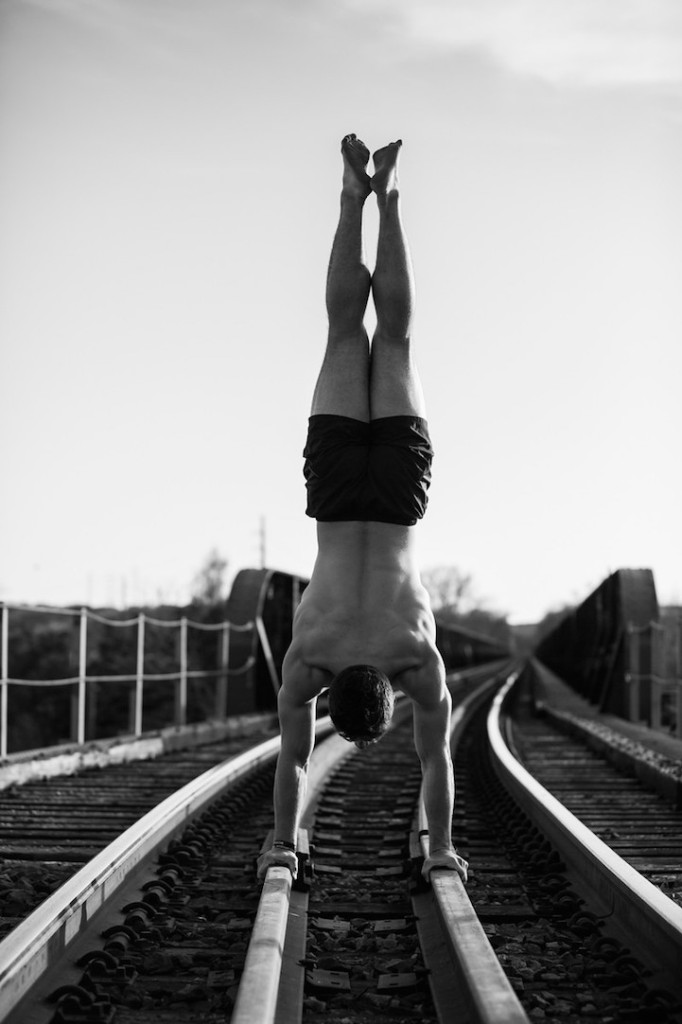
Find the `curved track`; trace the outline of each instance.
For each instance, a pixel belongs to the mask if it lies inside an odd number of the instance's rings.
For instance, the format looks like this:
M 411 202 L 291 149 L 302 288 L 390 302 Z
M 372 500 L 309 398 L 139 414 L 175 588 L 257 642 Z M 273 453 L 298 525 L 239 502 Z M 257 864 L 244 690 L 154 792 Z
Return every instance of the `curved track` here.
M 500 665 L 450 680 L 454 694 L 453 737 L 457 784 L 453 839 L 472 867 L 466 887 L 454 872 L 434 871 L 429 888 L 419 878 L 428 842 L 419 796 L 420 772 L 411 739 L 409 707 L 398 706 L 395 727 L 378 748 L 360 752 L 335 736 L 317 744 L 310 770 L 309 798 L 299 842 L 299 879 L 292 888 L 288 871 L 273 867 L 261 888 L 254 882 L 253 859 L 270 825 L 272 769 L 279 741 L 262 744 L 254 756 L 263 771 L 257 779 L 247 754 L 212 769 L 139 821 L 41 907 L 42 925 L 35 914 L 0 945 L 0 1022 L 114 1021 L 118 1024 L 216 1022 L 293 1024 L 297 1021 L 464 1021 L 509 1024 L 530 1020 L 674 1021 L 679 993 L 673 968 L 682 946 L 677 906 L 659 893 L 646 909 L 649 952 L 628 922 L 645 914 L 639 880 L 613 870 L 615 856 L 609 851 L 611 874 L 586 888 L 575 823 L 525 771 L 506 746 L 506 705 L 518 673 Z M 484 705 L 503 682 L 505 687 L 489 710 Z M 593 842 L 585 856 L 596 873 Z M 659 969 L 647 978 L 652 951 Z M 319 738 L 330 728 L 327 721 L 318 724 Z
M 682 910 L 581 822 L 525 769 L 511 750 L 512 721 L 507 712 L 513 693 L 511 679 L 496 697 L 487 720 L 491 763 L 505 790 L 516 802 L 515 817 L 522 815 L 539 832 L 536 842 L 531 842 L 532 872 L 542 876 L 543 869 L 559 870 L 568 884 L 555 887 L 557 903 L 567 901 L 568 924 L 598 956 L 593 971 L 601 979 L 591 1009 L 596 1014 L 602 1005 L 606 1016 L 640 1021 L 678 1019 L 682 989 L 679 972 L 682 965 Z M 593 767 L 592 784 L 604 769 L 603 790 L 614 784 L 610 766 L 605 763 Z M 576 981 L 574 972 L 556 969 L 555 981 Z
M 676 986 L 682 967 L 682 813 L 638 781 L 540 717 L 517 716 L 512 729 L 503 714 L 503 697 L 491 722 L 491 739 L 501 777 L 534 823 L 559 848 L 573 883 L 628 943 L 636 936 L 640 954 L 651 970 L 659 974 L 664 984 Z M 500 742 L 503 732 L 517 756 L 511 757 L 507 744 Z

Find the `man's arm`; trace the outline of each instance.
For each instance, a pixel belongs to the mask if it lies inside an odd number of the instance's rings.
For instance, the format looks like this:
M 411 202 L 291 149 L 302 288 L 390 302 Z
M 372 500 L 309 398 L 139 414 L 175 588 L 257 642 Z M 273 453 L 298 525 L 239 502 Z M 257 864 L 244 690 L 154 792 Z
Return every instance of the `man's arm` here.
M 319 692 L 311 690 L 310 670 L 300 664 L 297 659 L 287 657 L 283 671 L 283 685 L 278 694 L 278 708 L 281 738 L 281 746 L 276 769 L 274 787 L 274 844 L 284 842 L 285 846 L 274 846 L 259 859 L 258 876 L 263 878 L 270 864 L 283 864 L 289 867 L 295 878 L 297 873 L 297 860 L 295 852 L 298 828 L 305 798 L 308 763 L 314 746 L 315 698 Z
M 413 700 L 414 731 L 415 747 L 422 766 L 423 794 L 429 832 L 429 855 L 423 867 L 423 874 L 426 879 L 434 866 L 456 869 L 465 882 L 467 877 L 467 862 L 456 853 L 451 836 L 455 789 L 453 768 L 450 752 L 450 723 L 451 699 L 445 683 L 445 672 L 439 655 L 435 653 L 420 670 L 410 674 L 409 684 L 404 687 Z
M 314 701 L 300 703 L 283 687 L 279 694 L 278 705 L 281 735 L 281 747 L 276 770 L 274 789 L 275 839 L 295 843 L 306 790 L 308 764 L 314 745 Z

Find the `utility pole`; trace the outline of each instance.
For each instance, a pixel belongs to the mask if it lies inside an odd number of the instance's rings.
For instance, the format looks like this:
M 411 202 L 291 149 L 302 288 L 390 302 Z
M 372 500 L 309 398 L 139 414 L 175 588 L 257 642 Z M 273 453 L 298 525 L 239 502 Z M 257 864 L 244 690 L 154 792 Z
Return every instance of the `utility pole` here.
M 260 519 L 260 529 L 259 533 L 260 547 L 260 566 L 262 569 L 266 568 L 266 518 L 263 514 Z

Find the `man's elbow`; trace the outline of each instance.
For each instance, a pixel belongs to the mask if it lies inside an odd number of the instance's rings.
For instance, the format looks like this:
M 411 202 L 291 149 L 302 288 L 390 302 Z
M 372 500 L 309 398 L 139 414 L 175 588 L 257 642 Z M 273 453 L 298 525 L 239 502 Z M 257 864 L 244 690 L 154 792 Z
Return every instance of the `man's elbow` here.
M 423 771 L 431 770 L 436 771 L 450 766 L 452 762 L 451 758 L 449 729 L 434 730 L 429 736 L 421 736 L 417 748 Z
M 423 773 L 432 772 L 437 772 L 443 770 L 450 770 L 452 765 L 452 760 L 448 744 L 444 743 L 430 748 L 420 755 L 420 759 Z
M 282 770 L 288 770 L 300 773 L 307 774 L 311 753 L 300 749 L 287 749 L 283 747 L 280 753 L 278 761 L 278 767 Z

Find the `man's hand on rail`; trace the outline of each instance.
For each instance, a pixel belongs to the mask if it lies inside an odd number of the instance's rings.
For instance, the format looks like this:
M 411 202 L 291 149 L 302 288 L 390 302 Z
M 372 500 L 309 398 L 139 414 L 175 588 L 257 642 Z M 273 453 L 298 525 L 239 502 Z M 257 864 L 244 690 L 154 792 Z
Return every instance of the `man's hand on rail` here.
M 257 875 L 259 879 L 264 879 L 267 873 L 268 868 L 274 865 L 281 865 L 289 868 L 294 879 L 297 877 L 298 869 L 298 859 L 295 852 L 285 849 L 273 847 L 259 857 L 257 863 Z
M 440 850 L 435 850 L 425 859 L 422 871 L 422 875 L 425 880 L 429 881 L 430 872 L 435 868 L 443 868 L 457 871 L 463 882 L 467 881 L 468 875 L 467 870 L 468 866 L 468 862 L 464 859 L 455 851 L 451 849 L 444 849 Z

